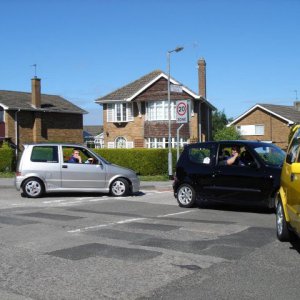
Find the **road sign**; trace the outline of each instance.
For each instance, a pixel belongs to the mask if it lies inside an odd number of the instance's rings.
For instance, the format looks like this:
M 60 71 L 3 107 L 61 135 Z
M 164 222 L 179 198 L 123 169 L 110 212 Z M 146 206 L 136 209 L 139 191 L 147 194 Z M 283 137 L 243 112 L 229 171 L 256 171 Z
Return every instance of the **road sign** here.
M 182 93 L 182 86 L 180 85 L 170 84 L 170 90 L 171 92 Z
M 176 101 L 176 123 L 187 123 L 188 121 L 188 117 L 187 119 L 188 113 L 188 109 L 187 100 L 178 100 L 180 101 Z

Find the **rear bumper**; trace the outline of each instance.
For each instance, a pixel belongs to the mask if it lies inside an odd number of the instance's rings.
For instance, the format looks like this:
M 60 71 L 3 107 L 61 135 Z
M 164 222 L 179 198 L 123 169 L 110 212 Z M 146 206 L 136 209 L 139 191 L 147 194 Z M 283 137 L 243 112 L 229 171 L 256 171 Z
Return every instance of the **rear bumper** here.
M 16 178 L 15 176 L 14 183 L 14 184 L 17 190 L 19 191 L 21 188 L 22 180 L 23 182 L 24 178 L 23 176 L 17 176 Z

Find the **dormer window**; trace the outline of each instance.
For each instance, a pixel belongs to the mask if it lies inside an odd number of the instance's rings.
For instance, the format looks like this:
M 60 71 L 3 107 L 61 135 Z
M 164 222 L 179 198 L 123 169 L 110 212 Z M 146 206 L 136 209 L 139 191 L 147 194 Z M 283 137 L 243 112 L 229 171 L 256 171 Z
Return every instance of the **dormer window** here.
M 111 104 L 107 104 L 107 122 L 126 122 L 133 121 L 133 110 L 132 103 L 113 103 Z

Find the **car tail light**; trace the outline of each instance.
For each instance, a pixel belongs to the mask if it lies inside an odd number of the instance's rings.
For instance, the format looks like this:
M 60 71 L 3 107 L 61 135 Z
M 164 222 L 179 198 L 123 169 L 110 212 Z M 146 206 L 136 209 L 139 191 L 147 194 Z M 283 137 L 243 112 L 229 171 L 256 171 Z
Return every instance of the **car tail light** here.
M 21 172 L 17 171 L 16 173 L 15 171 L 15 175 L 16 177 L 21 176 Z

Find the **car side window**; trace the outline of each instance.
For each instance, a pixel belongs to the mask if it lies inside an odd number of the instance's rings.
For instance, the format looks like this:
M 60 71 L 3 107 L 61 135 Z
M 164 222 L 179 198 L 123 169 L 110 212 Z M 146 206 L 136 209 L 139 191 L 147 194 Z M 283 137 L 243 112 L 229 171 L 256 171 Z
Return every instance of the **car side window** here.
M 296 162 L 300 162 L 299 151 L 300 142 L 299 139 L 299 135 L 296 134 L 292 141 L 291 145 L 288 151 L 287 156 L 288 159 L 287 159 L 290 164 Z
M 189 157 L 190 161 L 191 161 L 198 164 L 210 164 L 211 162 L 211 150 L 212 149 L 203 147 L 201 148 L 190 148 L 189 151 Z
M 83 148 L 78 147 L 74 148 L 75 147 L 64 146 L 63 149 L 63 159 L 65 163 L 71 163 L 71 159 L 75 149 L 76 151 L 74 152 L 77 152 L 81 159 L 81 163 L 84 164 L 98 164 L 98 159 L 91 154 L 91 153 L 87 151 Z
M 57 146 L 34 146 L 32 150 L 31 157 L 32 158 L 30 158 L 32 162 L 37 162 L 54 163 L 58 163 L 58 150 Z

